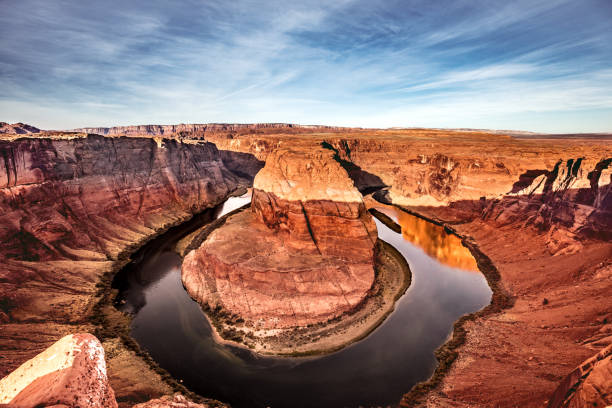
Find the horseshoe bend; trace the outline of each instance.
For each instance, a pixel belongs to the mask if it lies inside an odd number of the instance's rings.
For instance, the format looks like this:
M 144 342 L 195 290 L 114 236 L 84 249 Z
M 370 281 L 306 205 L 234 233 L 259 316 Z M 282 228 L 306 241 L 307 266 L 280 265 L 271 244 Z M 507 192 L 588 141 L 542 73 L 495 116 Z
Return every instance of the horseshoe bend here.
M 61 404 L 87 406 L 250 406 L 243 399 L 223 400 L 225 393 L 198 387 L 197 381 L 220 383 L 245 381 L 218 368 L 219 379 L 195 380 L 168 362 L 171 358 L 198 361 L 187 349 L 207 342 L 221 361 L 235 354 L 228 366 L 264 364 L 271 374 L 257 374 L 261 381 L 270 381 L 283 364 L 293 367 L 282 374 L 296 373 L 291 387 L 299 387 L 301 367 L 320 365 L 336 375 L 338 359 L 351 369 L 354 359 L 370 355 L 380 346 L 416 377 L 393 380 L 395 404 L 406 406 L 581 406 L 608 400 L 610 382 L 612 215 L 610 136 L 527 137 L 471 131 L 307 127 L 280 125 L 185 125 L 169 128 L 158 126 L 50 132 L 27 126 L 5 125 L 0 145 L 2 264 L 0 287 L 1 402 L 21 406 Z M 438 318 L 448 322 L 428 348 L 419 343 Z M 420 369 L 403 362 L 410 348 L 430 359 Z M 156 344 L 173 344 L 173 337 L 192 338 L 193 346 L 161 351 Z M 356 397 L 388 402 L 376 396 L 377 383 L 370 381 L 371 392 L 352 391 Z M 164 320 L 180 329 L 159 332 L 156 325 Z M 318 406 L 334 406 L 338 401 L 321 399 Z M 438 276 L 432 268 L 432 261 L 446 272 Z M 366 359 L 373 372 L 384 369 Z

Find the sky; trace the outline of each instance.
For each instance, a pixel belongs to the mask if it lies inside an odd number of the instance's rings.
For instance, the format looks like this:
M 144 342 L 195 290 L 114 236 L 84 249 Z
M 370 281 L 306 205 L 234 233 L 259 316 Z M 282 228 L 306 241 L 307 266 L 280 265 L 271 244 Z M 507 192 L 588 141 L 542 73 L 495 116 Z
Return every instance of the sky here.
M 370 127 L 418 127 L 510 129 L 555 133 L 570 132 L 612 132 L 612 0 L 452 0 L 386 0 L 282 1 L 218 0 L 119 0 L 0 0 L 0 121 L 28 123 L 44 129 L 145 124 L 275 122 Z

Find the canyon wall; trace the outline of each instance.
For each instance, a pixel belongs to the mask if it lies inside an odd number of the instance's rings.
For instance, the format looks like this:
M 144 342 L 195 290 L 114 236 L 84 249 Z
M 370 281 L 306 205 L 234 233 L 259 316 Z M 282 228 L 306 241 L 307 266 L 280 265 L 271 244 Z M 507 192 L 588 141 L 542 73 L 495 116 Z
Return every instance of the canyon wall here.
M 610 139 L 552 138 L 518 138 L 481 132 L 461 132 L 430 130 L 398 131 L 390 130 L 363 130 L 309 135 L 241 135 L 231 138 L 215 135 L 209 139 L 224 149 L 249 153 L 263 160 L 275 150 L 290 147 L 305 150 L 322 146 L 334 152 L 334 157 L 346 170 L 360 190 L 365 192 L 386 188 L 376 196 L 389 202 L 417 209 L 439 207 L 441 212 L 450 207 L 455 221 L 483 217 L 499 226 L 520 221 L 525 226 L 532 226 L 545 234 L 551 251 L 577 251 L 580 247 L 579 240 L 588 237 L 603 240 L 610 240 L 612 209 L 610 190 L 612 149 Z
M 220 203 L 239 187 L 250 183 L 226 169 L 216 147 L 209 143 L 182 143 L 172 140 L 144 138 L 108 138 L 92 135 L 78 137 L 71 134 L 69 139 L 26 138 L 0 142 L 0 240 L 3 244 L 0 251 L 0 356 L 0 378 L 60 337 L 76 330 L 92 331 L 96 328 L 89 320 L 97 303 L 98 283 L 102 276 L 110 274 L 142 243 L 164 229 L 190 218 L 193 214 Z M 103 346 L 110 349 L 111 382 L 120 400 L 128 395 L 150 396 L 169 391 L 156 374 L 117 341 L 106 339 Z

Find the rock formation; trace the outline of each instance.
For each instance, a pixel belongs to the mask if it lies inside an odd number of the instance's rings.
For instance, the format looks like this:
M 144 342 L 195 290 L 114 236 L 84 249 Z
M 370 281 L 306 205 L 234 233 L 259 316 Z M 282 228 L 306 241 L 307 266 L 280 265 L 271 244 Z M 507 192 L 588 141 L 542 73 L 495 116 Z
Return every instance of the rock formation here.
M 612 157 L 589 163 L 592 167 L 585 168 L 584 158 L 580 157 L 564 161 L 559 160 L 552 169 L 529 170 L 521 175 L 506 196 L 488 203 L 482 214 L 484 219 L 490 219 L 501 225 L 516 223 L 533 226 L 546 233 L 546 239 L 552 253 L 557 254 L 579 251 L 582 247 L 580 240 L 581 236 L 603 240 L 612 240 Z
M 117 407 L 113 391 L 108 382 L 103 348 L 100 342 L 93 336 L 89 334 L 76 334 L 63 337 L 43 352 L 23 364 L 13 372 L 0 381 L 0 404 L 9 404 L 17 407 L 60 406 L 89 408 L 108 408 Z
M 612 344 L 592 357 L 586 360 L 571 373 L 566 378 L 552 396 L 548 404 L 548 408 L 578 408 L 609 407 L 612 403 Z
M 187 255 L 183 264 L 182 276 L 185 287 L 194 298 L 211 309 L 221 308 L 256 326 L 267 328 L 289 328 L 327 321 L 353 308 L 363 300 L 374 280 L 374 246 L 376 239 L 376 228 L 362 201 L 361 196 L 346 173 L 327 150 L 298 151 L 289 149 L 276 151 L 269 156 L 265 166 L 255 178 L 251 210 L 232 216 L 223 226 L 213 232 L 200 248 Z

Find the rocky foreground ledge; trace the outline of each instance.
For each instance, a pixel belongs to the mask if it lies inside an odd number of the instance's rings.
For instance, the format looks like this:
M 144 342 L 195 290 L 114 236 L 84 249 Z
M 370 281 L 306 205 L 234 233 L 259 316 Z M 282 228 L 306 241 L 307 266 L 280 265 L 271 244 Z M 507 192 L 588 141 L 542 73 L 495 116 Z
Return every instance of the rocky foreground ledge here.
M 229 217 L 221 227 L 211 233 L 199 248 L 186 256 L 182 268 L 182 277 L 185 288 L 203 307 L 215 324 L 222 338 L 241 342 L 258 351 L 274 354 L 301 354 L 333 350 L 362 337 L 392 308 L 399 291 L 406 288 L 407 265 L 393 249 L 377 242 L 376 227 L 363 202 L 362 196 L 329 150 L 319 148 L 307 152 L 284 149 L 275 151 L 255 178 L 251 209 Z
M 67 408 L 71 407 L 88 408 L 114 408 L 118 407 L 114 392 L 108 380 L 104 348 L 97 338 L 87 333 L 79 333 L 65 336 L 35 357 L 27 361 L 0 381 L 0 406 L 21 407 L 46 407 Z M 134 408 L 207 408 L 210 406 L 195 403 L 179 394 L 175 394 L 135 405 Z

